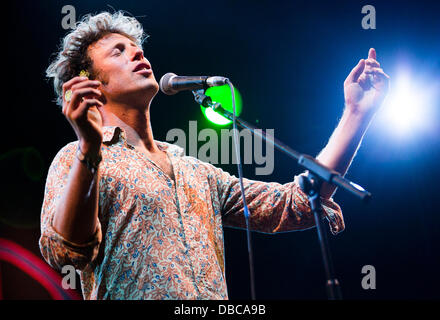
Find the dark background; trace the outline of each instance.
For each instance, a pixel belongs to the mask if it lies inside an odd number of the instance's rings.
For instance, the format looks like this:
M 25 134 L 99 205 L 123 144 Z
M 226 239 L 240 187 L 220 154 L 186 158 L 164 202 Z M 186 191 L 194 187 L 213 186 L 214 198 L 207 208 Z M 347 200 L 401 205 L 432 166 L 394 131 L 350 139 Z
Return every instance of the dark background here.
M 3 13 L 3 69 L 1 174 L 0 237 L 11 239 L 38 255 L 39 219 L 47 170 L 57 151 L 77 137 L 55 104 L 52 86 L 45 78 L 45 70 L 65 31 L 61 26 L 63 5 L 74 5 L 77 17 L 106 10 L 125 10 L 137 17 L 150 37 L 145 46 L 145 54 L 152 64 L 157 80 L 167 72 L 185 75 L 223 75 L 231 79 L 243 96 L 243 118 L 264 128 L 274 128 L 276 137 L 300 152 L 316 155 L 325 145 L 343 111 L 343 81 L 360 58 L 366 58 L 369 47 L 376 48 L 381 65 L 394 81 L 402 64 L 409 67 L 423 88 L 440 82 L 440 3 L 436 1 L 262 1 L 125 1 L 22 1 L 9 4 Z M 336 271 L 345 299 L 439 299 L 440 249 L 438 195 L 440 130 L 439 95 L 431 103 L 430 123 L 420 129 L 398 137 L 385 130 L 383 121 L 373 122 L 346 177 L 369 189 L 374 199 L 368 206 L 343 191 L 338 191 L 334 199 L 342 206 L 347 230 L 329 239 Z M 313 229 L 308 231 L 269 235 L 253 233 L 257 299 L 326 299 L 325 280 L 316 233 Z M 152 105 L 152 122 L 155 138 L 163 141 L 170 128 L 188 129 L 188 120 L 198 120 L 198 130 L 210 127 L 188 91 L 171 97 L 159 93 Z M 250 299 L 249 276 L 245 231 L 225 228 L 226 270 L 230 299 Z M 4 298 L 44 299 L 50 297 L 35 281 L 7 263 L 0 263 Z M 275 152 L 275 172 L 270 176 L 255 176 L 255 166 L 244 165 L 246 178 L 287 183 L 302 169 L 284 155 Z M 361 269 L 365 264 L 376 267 L 377 281 L 375 290 L 363 290 Z M 361 9 L 366 3 L 376 7 L 376 30 L 363 30 Z M 236 174 L 236 165 L 222 166 L 224 170 Z

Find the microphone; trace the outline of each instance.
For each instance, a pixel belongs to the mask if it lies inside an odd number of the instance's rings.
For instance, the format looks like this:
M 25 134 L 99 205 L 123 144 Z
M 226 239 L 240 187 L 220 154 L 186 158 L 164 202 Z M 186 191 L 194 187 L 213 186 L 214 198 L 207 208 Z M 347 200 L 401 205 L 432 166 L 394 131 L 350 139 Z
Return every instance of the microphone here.
M 173 73 L 168 73 L 161 77 L 159 84 L 160 89 L 164 94 L 169 95 L 173 95 L 179 92 L 179 91 L 190 90 L 206 89 L 207 87 L 220 86 L 226 84 L 228 80 L 228 78 L 217 76 L 178 76 Z

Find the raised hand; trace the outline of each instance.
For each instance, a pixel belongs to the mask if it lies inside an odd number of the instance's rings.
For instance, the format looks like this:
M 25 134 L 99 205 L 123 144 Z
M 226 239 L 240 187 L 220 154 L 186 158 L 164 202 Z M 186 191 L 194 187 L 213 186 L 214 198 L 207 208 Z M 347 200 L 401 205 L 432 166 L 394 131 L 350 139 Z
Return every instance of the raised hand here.
M 374 48 L 370 48 L 367 59 L 361 59 L 349 74 L 344 83 L 344 92 L 346 108 L 355 113 L 367 116 L 372 115 L 377 111 L 385 98 L 389 87 L 389 76 L 380 68 L 380 64 L 376 59 L 376 52 Z
M 98 108 L 102 106 L 102 102 L 98 100 L 101 96 L 101 92 L 97 88 L 102 84 L 98 81 L 89 80 L 87 77 L 76 77 L 63 84 L 63 105 L 62 112 L 72 126 L 76 134 L 80 144 L 80 148 L 83 154 L 88 155 L 98 155 L 103 138 L 102 129 L 102 120 Z

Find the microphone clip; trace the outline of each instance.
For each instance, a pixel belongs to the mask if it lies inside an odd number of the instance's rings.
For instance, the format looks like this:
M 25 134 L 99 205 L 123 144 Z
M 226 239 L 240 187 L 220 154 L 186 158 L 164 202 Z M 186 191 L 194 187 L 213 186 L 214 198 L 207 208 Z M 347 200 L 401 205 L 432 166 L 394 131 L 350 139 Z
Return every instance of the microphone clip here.
M 212 108 L 214 111 L 220 107 L 222 106 L 220 105 L 222 104 L 213 102 L 211 98 L 209 96 L 205 95 L 205 90 L 203 89 L 198 89 L 200 90 L 196 90 L 192 91 L 193 95 L 196 102 L 197 103 L 205 108 Z

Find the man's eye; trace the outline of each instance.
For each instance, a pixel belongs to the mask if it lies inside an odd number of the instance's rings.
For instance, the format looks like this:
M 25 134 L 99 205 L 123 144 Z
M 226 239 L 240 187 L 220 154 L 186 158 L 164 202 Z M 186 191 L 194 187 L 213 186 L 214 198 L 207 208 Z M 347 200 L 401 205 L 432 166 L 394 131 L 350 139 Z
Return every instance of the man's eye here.
M 115 48 L 112 53 L 113 56 L 118 56 L 122 53 L 123 49 Z

